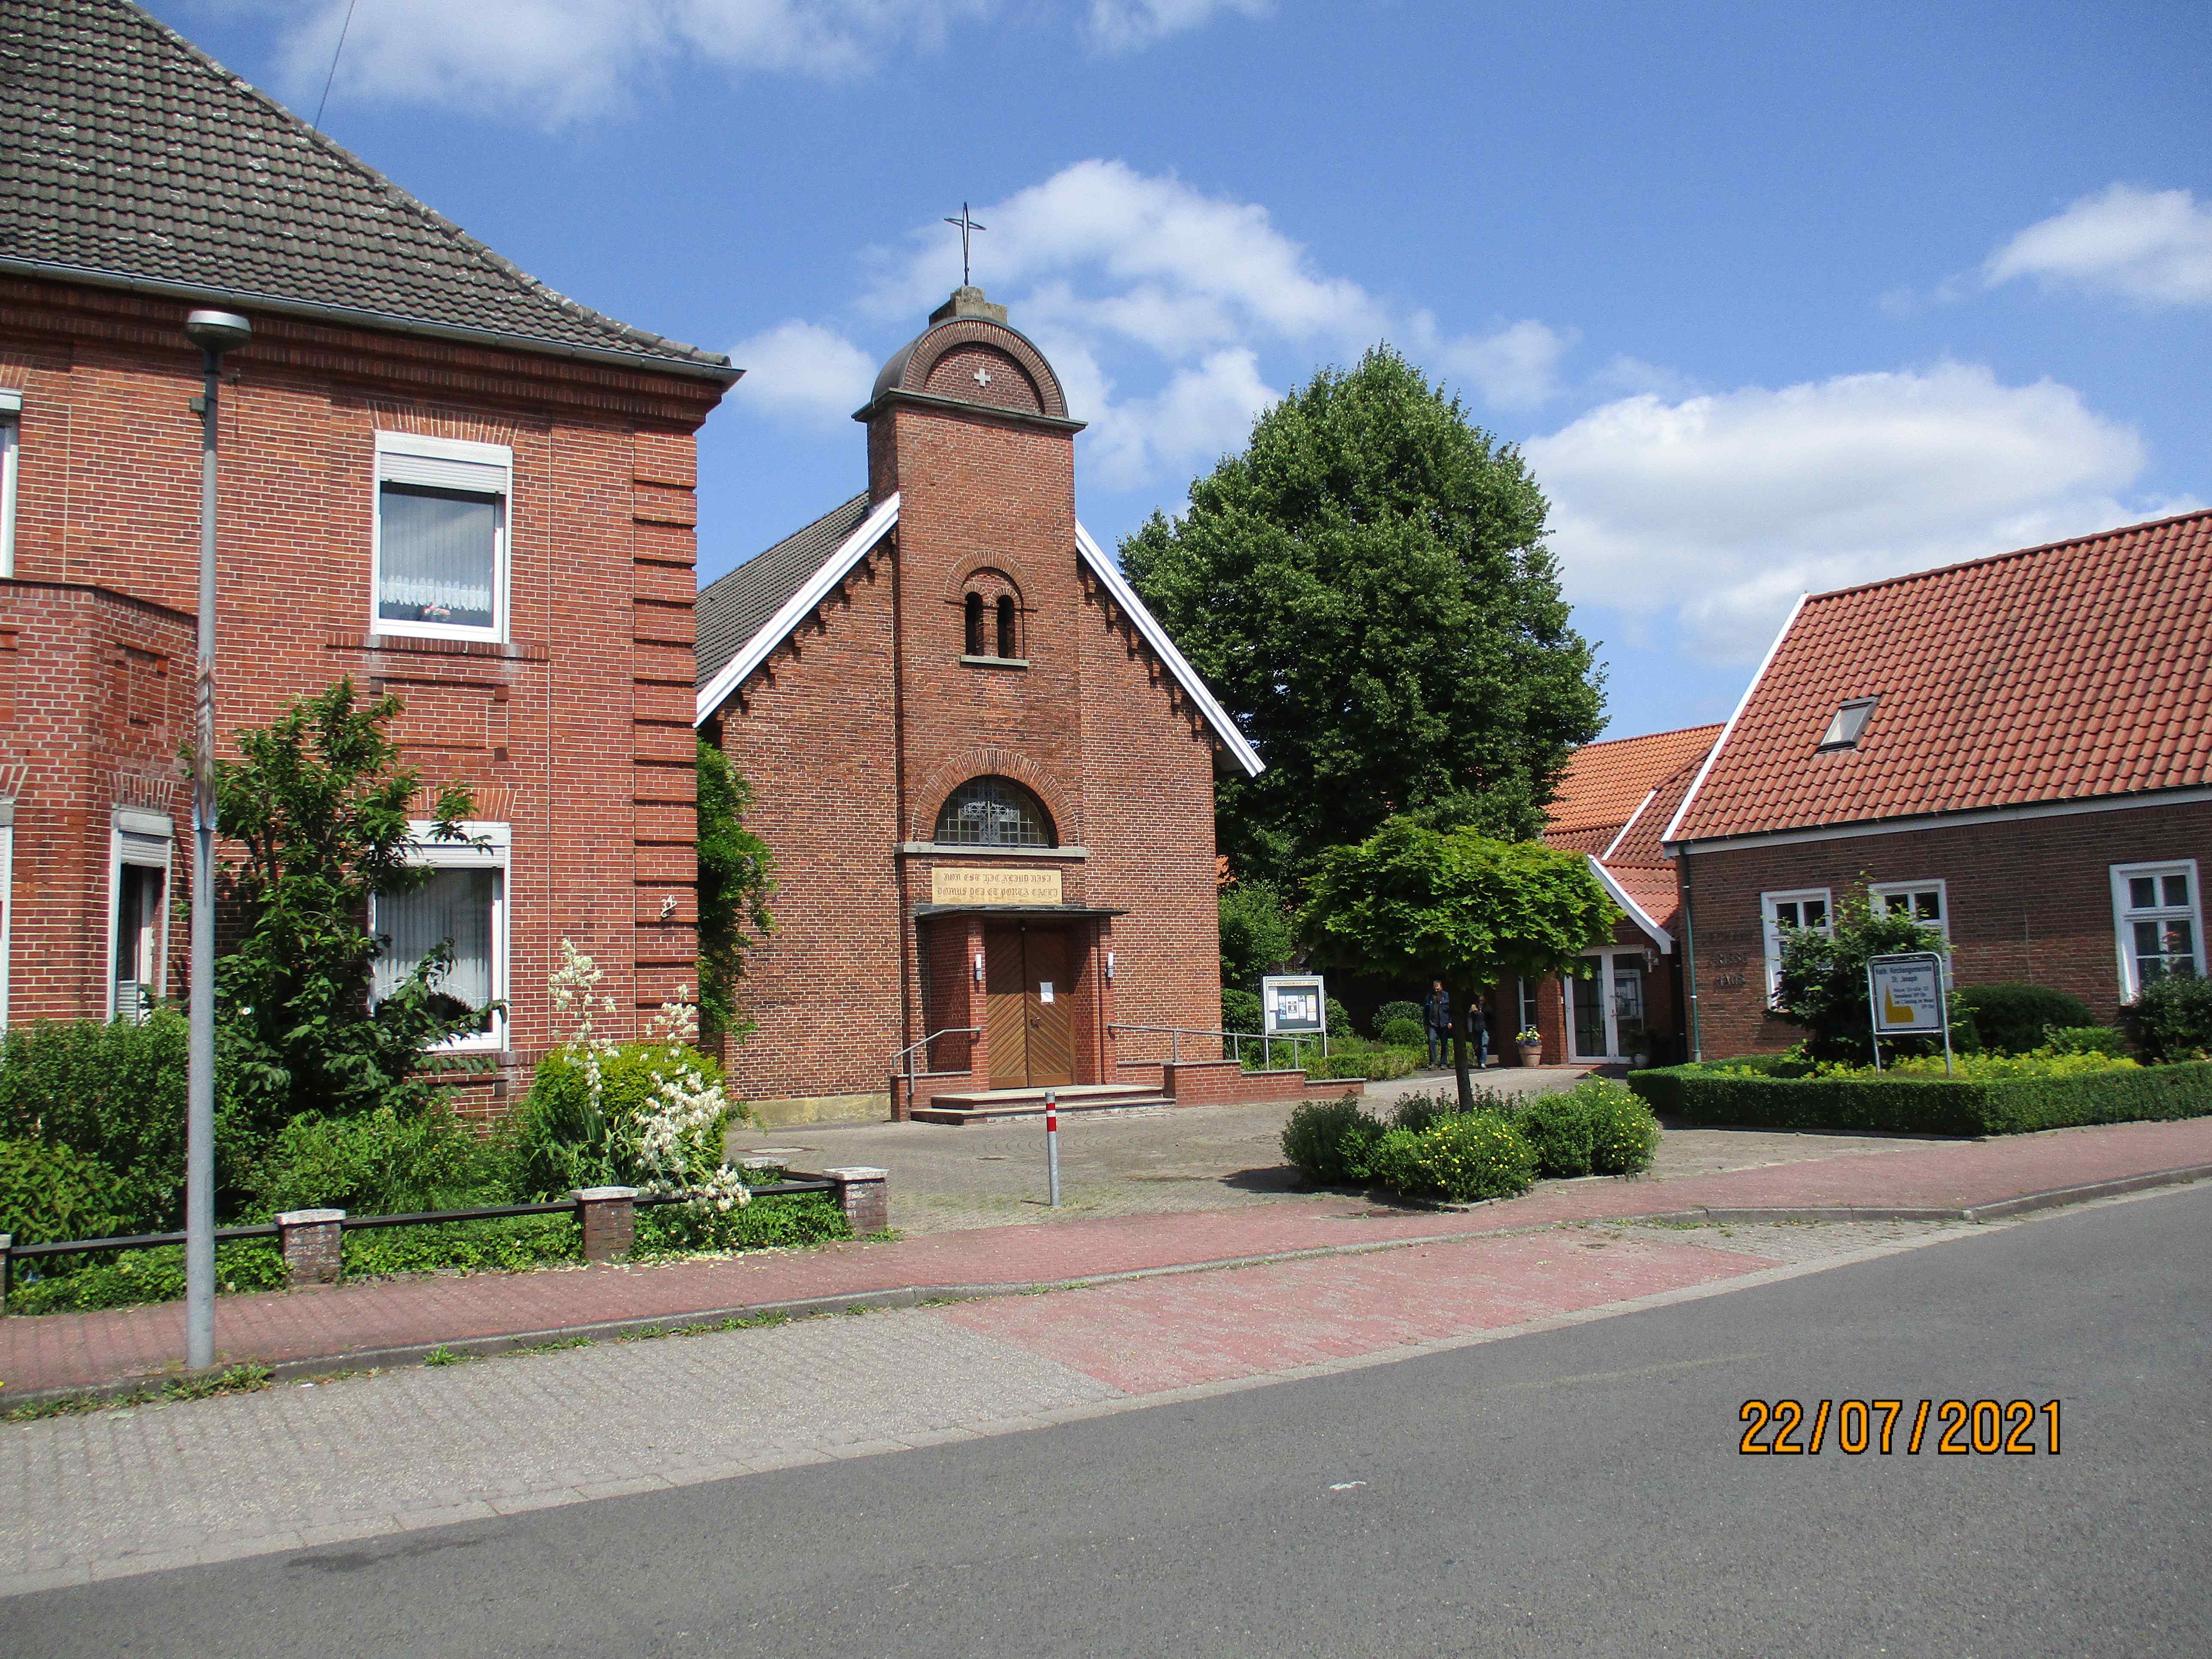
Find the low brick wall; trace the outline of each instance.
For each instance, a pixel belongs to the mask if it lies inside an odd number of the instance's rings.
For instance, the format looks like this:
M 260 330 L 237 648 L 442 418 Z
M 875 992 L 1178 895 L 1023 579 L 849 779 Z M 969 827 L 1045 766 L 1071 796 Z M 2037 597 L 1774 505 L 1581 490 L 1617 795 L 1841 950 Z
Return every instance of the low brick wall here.
M 1210 1060 L 1164 1065 L 1164 1086 L 1179 1105 L 1293 1100 L 1322 1093 L 1333 1097 L 1363 1092 L 1364 1085 L 1358 1080 L 1326 1080 L 1310 1085 L 1303 1070 L 1245 1072 L 1233 1060 Z
M 1164 1063 L 1158 1060 L 1126 1060 L 1117 1062 L 1114 1081 L 1121 1085 L 1138 1085 L 1164 1090 Z

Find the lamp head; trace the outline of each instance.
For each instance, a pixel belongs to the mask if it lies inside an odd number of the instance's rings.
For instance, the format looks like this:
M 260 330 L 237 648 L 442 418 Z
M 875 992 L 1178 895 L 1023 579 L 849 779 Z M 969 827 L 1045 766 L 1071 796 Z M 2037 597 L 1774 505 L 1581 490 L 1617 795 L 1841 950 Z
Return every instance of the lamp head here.
M 190 313 L 184 331 L 189 339 L 206 351 L 219 353 L 247 343 L 253 335 L 251 322 L 242 315 L 218 310 L 203 309 Z

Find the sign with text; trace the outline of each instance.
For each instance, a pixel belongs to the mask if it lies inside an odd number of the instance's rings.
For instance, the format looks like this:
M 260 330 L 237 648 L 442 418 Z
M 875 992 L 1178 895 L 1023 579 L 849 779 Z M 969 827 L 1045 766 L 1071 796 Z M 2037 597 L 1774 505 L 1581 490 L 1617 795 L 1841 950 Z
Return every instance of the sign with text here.
M 1868 971 L 1875 1035 L 1941 1035 L 1946 1030 L 1943 960 L 1936 952 L 1911 952 L 1869 957 Z
M 932 902 L 945 905 L 1036 907 L 1062 903 L 1062 872 L 1056 869 L 1018 869 L 939 865 L 932 870 Z
M 1324 981 L 1321 976 L 1271 975 L 1262 980 L 1263 1030 L 1267 1036 L 1317 1035 L 1325 1032 L 1326 1008 Z

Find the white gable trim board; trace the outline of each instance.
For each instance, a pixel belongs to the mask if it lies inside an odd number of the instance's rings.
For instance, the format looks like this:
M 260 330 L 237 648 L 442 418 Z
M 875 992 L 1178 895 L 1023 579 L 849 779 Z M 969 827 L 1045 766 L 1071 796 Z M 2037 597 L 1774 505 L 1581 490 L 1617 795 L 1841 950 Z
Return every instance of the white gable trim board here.
M 1768 649 L 1739 702 L 1711 750 L 1688 791 L 1661 836 L 1662 848 L 1676 841 L 1680 828 L 1696 800 L 1709 774 L 1717 762 L 1802 610 L 1809 595 L 1801 593 Z
M 873 509 L 810 579 L 763 626 L 696 696 L 695 726 L 712 717 L 745 680 L 812 611 L 823 601 L 896 523 L 901 497 L 895 493 Z
M 896 525 L 900 498 L 895 494 L 872 510 L 823 565 L 696 694 L 695 726 L 710 719 L 800 622 L 823 601 L 852 569 Z M 1263 762 L 1122 575 L 1115 562 L 1079 523 L 1075 531 L 1079 556 L 1204 715 L 1222 744 L 1251 776 L 1265 769 Z
M 1672 955 L 1674 948 L 1672 933 L 1657 922 L 1629 895 L 1595 855 L 1586 854 L 1593 872 L 1607 894 L 1659 948 L 1662 955 Z

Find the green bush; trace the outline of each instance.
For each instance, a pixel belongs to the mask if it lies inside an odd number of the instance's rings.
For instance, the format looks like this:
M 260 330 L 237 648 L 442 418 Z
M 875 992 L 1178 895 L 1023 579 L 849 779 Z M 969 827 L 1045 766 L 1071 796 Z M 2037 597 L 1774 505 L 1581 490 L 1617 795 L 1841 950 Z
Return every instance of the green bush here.
M 344 1275 L 350 1279 L 439 1272 L 517 1271 L 580 1258 L 581 1249 L 580 1226 L 574 1214 L 553 1214 L 351 1231 L 345 1235 L 343 1246 Z
M 2114 1066 L 2069 1075 L 2031 1075 L 1968 1079 L 1905 1073 L 1785 1078 L 1758 1075 L 1748 1071 L 1696 1064 L 1632 1073 L 1627 1085 L 1656 1110 L 1694 1123 L 1795 1129 L 1864 1130 L 1970 1135 L 2008 1133 L 2114 1121 L 2169 1120 L 2212 1115 L 2212 1061 L 2151 1066 Z
M 123 1182 L 104 1164 L 71 1148 L 33 1139 L 0 1139 L 0 1233 L 11 1234 L 17 1245 L 126 1235 L 131 1232 L 128 1195 Z
M 1354 1176 L 1346 1163 L 1345 1142 L 1360 1126 L 1375 1127 L 1352 1096 L 1333 1100 L 1307 1100 L 1292 1109 L 1279 1138 L 1283 1156 L 1307 1178 L 1318 1185 L 1333 1185 L 1364 1177 Z
M 295 1119 L 281 1131 L 252 1178 L 255 1214 L 264 1218 L 293 1209 L 337 1206 L 356 1215 L 397 1214 L 507 1202 L 497 1151 L 442 1101 L 404 1116 L 388 1104 L 350 1119 L 331 1120 L 312 1115 Z
M 1425 1133 L 1395 1127 L 1379 1134 L 1367 1157 L 1366 1178 L 1407 1195 L 1425 1195 L 1437 1189 L 1426 1162 L 1427 1139 Z
M 1401 1000 L 1386 1002 L 1380 1006 L 1374 1017 L 1374 1029 L 1377 1036 L 1387 1041 L 1386 1030 L 1395 1021 L 1411 1021 L 1416 1030 L 1415 1042 L 1425 1041 L 1424 1014 L 1422 1006 L 1418 1002 Z
M 1332 1040 L 1328 1054 L 1322 1054 L 1316 1043 L 1300 1043 L 1296 1064 L 1311 1079 L 1386 1081 L 1407 1077 L 1420 1067 L 1424 1056 L 1419 1048 L 1389 1047 L 1357 1038 Z M 1261 1051 L 1248 1044 L 1244 1051 L 1247 1060 L 1255 1065 L 1261 1063 Z M 1291 1063 L 1279 1042 L 1274 1048 L 1274 1060 L 1279 1067 Z
M 1650 1108 L 1630 1088 L 1609 1079 L 1587 1078 L 1567 1093 L 1578 1101 L 1592 1127 L 1592 1173 L 1615 1176 L 1638 1173 L 1649 1168 L 1659 1146 L 1662 1131 Z
M 672 1063 L 665 1042 L 625 1044 L 599 1059 L 600 1103 L 594 1112 L 586 1059 L 566 1046 L 552 1050 L 541 1060 L 511 1132 L 514 1188 L 535 1200 L 554 1200 L 584 1187 L 636 1184 L 640 1171 L 634 1134 L 640 1114 L 656 1088 L 654 1073 L 667 1076 L 687 1059 L 708 1081 L 720 1081 L 720 1066 L 711 1057 L 688 1048 Z M 690 1135 L 684 1147 L 687 1176 L 704 1182 L 722 1164 L 726 1122 L 706 1126 Z
M 1393 1111 L 1394 1126 L 1421 1132 L 1444 1117 L 1462 1110 L 1455 1093 L 1413 1093 L 1401 1097 Z M 1473 1091 L 1473 1108 L 1476 1110 L 1504 1111 L 1512 1109 L 1516 1097 L 1477 1085 Z
M 1418 1018 L 1398 1017 L 1385 1022 L 1381 1028 L 1379 1040 L 1387 1045 L 1422 1050 L 1425 1054 L 1426 1034 L 1424 1027 Z
M 2145 1059 L 2161 1063 L 2203 1058 L 2212 1052 L 2212 979 L 2192 975 L 2176 975 L 2157 978 L 2142 990 L 2134 1004 L 2122 1010 L 2122 1017 Z
M 708 1251 L 805 1247 L 854 1237 L 841 1206 L 826 1194 L 766 1195 L 725 1212 L 689 1204 L 653 1206 L 637 1211 L 635 1255 L 641 1258 Z
M 1513 1115 L 1512 1120 L 1535 1157 L 1538 1175 L 1544 1179 L 1568 1179 L 1592 1174 L 1595 1127 L 1590 1109 L 1577 1091 L 1538 1096 Z
M 31 1263 L 18 1264 L 16 1285 L 8 1300 L 7 1312 L 25 1315 L 88 1311 L 172 1301 L 182 1298 L 185 1289 L 183 1249 L 173 1246 L 104 1254 L 100 1259 L 66 1258 L 37 1263 L 44 1275 L 34 1277 Z M 251 1239 L 219 1243 L 216 1253 L 217 1292 L 233 1294 L 283 1289 L 287 1282 L 280 1248 L 275 1240 Z M 73 1264 L 58 1272 L 61 1261 Z
M 1538 1176 L 1538 1158 L 1510 1115 L 1501 1113 L 1482 1110 L 1449 1114 L 1418 1136 L 1418 1165 L 1430 1190 L 1439 1192 L 1452 1202 L 1468 1202 L 1510 1196 L 1526 1190 Z
M 1255 992 L 1225 987 L 1221 993 L 1222 1029 L 1230 1033 L 1256 1034 L 1262 1030 L 1262 1013 L 1260 996 Z
M 171 1231 L 183 1224 L 188 1023 L 175 1011 L 160 1008 L 140 1024 L 94 1021 L 36 1021 L 12 1026 L 0 1040 L 0 1139 L 31 1139 L 67 1147 L 102 1164 L 118 1178 L 115 1211 L 124 1231 Z
M 2117 1058 L 2126 1057 L 2130 1049 L 2125 1032 L 2115 1027 L 2087 1025 L 2076 1027 L 2049 1027 L 2045 1032 L 2045 1048 L 2055 1054 L 2100 1054 Z
M 2021 1054 L 2044 1045 L 2045 1027 L 2085 1027 L 2094 1024 L 2094 1016 L 2085 1002 L 2069 994 L 2027 983 L 2010 982 L 1960 988 L 1954 1000 L 1970 1012 L 1982 1048 Z

